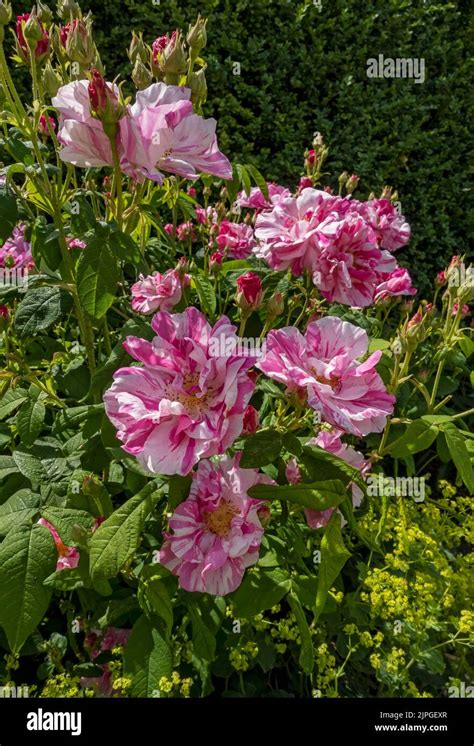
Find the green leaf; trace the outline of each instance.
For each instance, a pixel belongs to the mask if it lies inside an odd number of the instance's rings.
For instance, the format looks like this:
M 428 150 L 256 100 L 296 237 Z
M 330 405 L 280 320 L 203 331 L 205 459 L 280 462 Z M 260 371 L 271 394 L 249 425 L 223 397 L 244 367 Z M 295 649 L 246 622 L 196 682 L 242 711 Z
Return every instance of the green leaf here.
M 0 240 L 5 241 L 11 234 L 18 220 L 18 209 L 16 199 L 12 196 L 4 192 L 0 193 Z
M 77 274 L 77 287 L 80 301 L 88 314 L 95 319 L 99 319 L 103 317 L 114 301 L 119 277 L 117 261 L 108 243 L 103 237 L 99 236 L 89 243 L 86 251 L 82 253 L 78 263 Z
M 192 277 L 204 313 L 209 317 L 213 317 L 216 310 L 216 296 L 214 288 L 209 279 L 203 274 L 196 275 Z
M 462 480 L 471 494 L 474 494 L 474 476 L 468 449 L 467 449 L 464 436 L 459 431 L 454 424 L 448 423 L 441 426 L 446 439 L 446 443 L 453 461 Z
M 330 480 L 323 482 L 317 482 L 308 484 L 300 483 L 293 485 L 278 485 L 258 484 L 248 490 L 249 495 L 257 499 L 264 499 L 269 500 L 273 499 L 284 500 L 309 508 L 319 511 L 322 511 L 338 505 L 345 499 L 347 493 L 344 484 L 338 480 Z
M 27 446 L 32 446 L 40 433 L 46 416 L 46 409 L 42 401 L 41 391 L 37 388 L 32 388 L 28 399 L 22 404 L 18 413 L 16 423 L 21 440 Z
M 143 600 L 152 614 L 156 615 L 162 618 L 166 625 L 168 639 L 171 635 L 173 622 L 173 611 L 171 599 L 166 586 L 163 582 L 163 578 L 160 572 L 161 566 L 157 565 L 147 565 L 143 569 L 140 575 L 140 583 L 138 596 L 143 609 Z
M 244 442 L 244 446 L 240 464 L 241 468 L 258 468 L 274 462 L 278 457 L 282 448 L 282 442 L 280 434 L 275 429 L 269 429 L 260 431 L 247 437 Z
M 41 286 L 28 291 L 25 297 L 18 306 L 15 316 L 14 326 L 21 339 L 30 336 L 34 336 L 50 327 L 71 310 L 72 304 L 71 296 L 64 290 L 55 286 Z
M 188 497 L 192 481 L 192 475 L 190 474 L 185 476 L 175 475 L 171 476 L 169 480 L 169 484 L 168 501 L 170 506 L 173 510 L 177 508 L 179 504 L 185 500 Z
M 92 536 L 90 542 L 90 571 L 93 579 L 105 579 L 113 577 L 119 573 L 123 566 L 133 555 L 139 545 L 144 522 L 160 498 L 162 493 L 155 482 L 149 482 L 140 492 L 117 509 L 97 530 Z
M 331 518 L 325 530 L 321 543 L 321 560 L 318 579 L 318 588 L 314 613 L 316 621 L 324 610 L 328 594 L 331 588 L 345 564 L 351 555 L 344 544 L 341 531 L 341 520 L 339 515 L 336 511 Z
M 303 449 L 303 455 L 300 462 L 310 477 L 311 481 L 322 481 L 322 478 L 327 479 L 336 479 L 341 481 L 346 485 L 353 480 L 365 493 L 365 482 L 361 475 L 360 471 L 339 457 L 315 445 L 310 446 L 306 445 Z
M 192 633 L 193 649 L 196 656 L 200 659 L 211 663 L 216 657 L 216 638 L 204 621 L 202 617 L 200 609 L 194 605 L 189 605 L 189 611 L 192 623 Z
M 291 584 L 291 580 L 286 572 L 279 568 L 270 571 L 266 571 L 258 569 L 249 571 L 238 589 L 231 595 L 236 617 L 241 618 L 249 618 L 276 605 L 289 591 Z
M 396 458 L 403 458 L 428 449 L 438 436 L 439 430 L 437 426 L 419 419 L 414 421 L 408 425 L 405 432 L 401 437 L 390 443 L 386 450 L 390 455 Z
M 14 473 L 18 473 L 18 468 L 15 461 L 13 457 L 9 456 L 0 456 L 0 480 Z
M 314 665 L 314 652 L 311 634 L 305 614 L 298 596 L 292 591 L 288 594 L 288 601 L 291 608 L 296 619 L 300 633 L 301 639 L 301 647 L 299 661 L 302 670 L 308 675 L 312 673 Z
M 62 260 L 61 248 L 58 239 L 59 233 L 52 224 L 46 225 L 39 219 L 33 228 L 31 240 L 32 253 L 36 266 L 40 265 L 43 258 L 50 270 L 55 271 L 59 268 Z
M 62 541 L 67 545 L 75 543 L 75 535 L 76 527 L 82 527 L 85 529 L 90 529 L 94 523 L 94 517 L 88 513 L 84 511 L 71 508 L 48 506 L 41 511 L 43 517 L 53 525 L 59 534 Z
M 66 430 L 77 430 L 79 424 L 104 412 L 104 404 L 97 404 L 95 405 L 86 405 L 65 409 L 58 412 L 54 421 L 53 430 L 54 434 L 58 434 Z
M 9 389 L 5 394 L 0 401 L 0 419 L 3 419 L 14 412 L 28 397 L 28 390 L 18 388 L 16 389 Z
M 240 181 L 247 196 L 250 195 L 251 189 L 251 182 L 247 167 L 241 164 L 236 164 L 236 170 L 239 177 Z
M 302 453 L 303 448 L 299 439 L 292 432 L 288 432 L 282 435 L 282 443 L 285 449 L 291 454 L 295 456 L 299 457 Z
M 0 507 L 0 535 L 5 535 L 11 530 L 25 523 L 29 523 L 38 512 L 40 504 L 40 496 L 27 489 L 22 489 L 15 493 L 4 502 Z
M 131 679 L 130 696 L 144 698 L 158 695 L 159 682 L 162 677 L 170 678 L 173 668 L 173 655 L 171 647 L 163 632 L 160 620 L 148 620 L 146 616 L 141 616 L 134 625 L 131 635 L 125 649 L 123 661 L 124 675 Z
M 0 574 L 0 624 L 5 630 L 11 650 L 15 653 L 19 652 L 24 642 L 40 622 L 47 610 L 51 596 L 52 590 L 43 586 L 43 581 L 54 571 L 57 560 L 57 551 L 52 536 L 46 528 L 37 525 L 30 527 L 23 525 L 9 532 L 0 547 L 0 566 L 2 570 Z
M 269 196 L 268 187 L 267 183 L 264 177 L 256 167 L 251 164 L 247 164 L 246 168 L 256 185 L 261 191 L 264 197 L 268 200 Z

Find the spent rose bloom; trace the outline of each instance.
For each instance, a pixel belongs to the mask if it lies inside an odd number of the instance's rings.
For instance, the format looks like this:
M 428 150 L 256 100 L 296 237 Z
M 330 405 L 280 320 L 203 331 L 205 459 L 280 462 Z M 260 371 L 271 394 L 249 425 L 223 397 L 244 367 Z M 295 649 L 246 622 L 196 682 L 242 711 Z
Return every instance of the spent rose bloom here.
M 188 274 L 182 279 L 179 273 L 176 269 L 170 269 L 163 274 L 156 272 L 152 275 L 145 277 L 141 275 L 139 281 L 134 284 L 131 289 L 132 299 L 131 304 L 134 311 L 144 314 L 151 314 L 158 310 L 166 311 L 170 311 L 180 302 L 182 295 L 182 286 L 190 281 Z
M 216 237 L 218 248 L 222 251 L 226 251 L 227 255 L 236 259 L 244 259 L 252 254 L 252 250 L 255 245 L 255 241 L 252 227 L 243 223 L 234 223 L 227 220 L 223 220 L 219 227 L 219 232 Z
M 33 267 L 34 263 L 31 250 L 31 244 L 27 241 L 25 236 L 26 232 L 26 224 L 19 224 L 13 231 L 11 235 L 0 248 L 0 268 L 11 269 L 28 269 Z
M 263 503 L 248 496 L 249 488 L 259 483 L 274 484 L 273 480 L 254 469 L 240 469 L 238 457 L 223 456 L 213 461 L 209 460 L 201 461 L 195 474 L 188 498 L 177 507 L 169 522 L 172 533 L 165 534 L 165 541 L 159 554 L 159 561 L 179 578 L 179 586 L 189 592 L 205 592 L 217 596 L 223 596 L 237 589 L 242 581 L 246 568 L 258 562 L 260 545 L 264 531 L 258 513 Z
M 412 280 L 407 269 L 399 267 L 390 273 L 381 275 L 379 284 L 376 286 L 374 300 L 377 302 L 385 299 L 388 297 L 406 295 L 412 296 L 417 293 L 417 289 L 412 286 Z
M 181 313 L 171 314 L 161 311 L 153 317 L 151 324 L 156 334 L 152 342 L 134 337 L 128 337 L 123 344 L 128 353 L 144 365 L 120 369 L 115 373 L 113 385 L 105 394 L 104 399 L 107 415 L 118 430 L 117 435 L 127 453 L 133 454 L 144 467 L 155 473 L 186 475 L 200 459 L 224 452 L 242 432 L 244 413 L 255 387 L 247 371 L 256 363 L 256 356 L 238 355 L 225 356 L 217 354 L 228 342 L 234 349 L 238 349 L 238 338 L 227 317 L 221 317 L 212 328 L 202 313 L 192 306 Z
M 58 553 L 58 558 L 56 567 L 56 571 L 61 571 L 65 569 L 73 569 L 78 566 L 80 559 L 80 555 L 79 550 L 75 547 L 65 545 L 61 539 L 57 531 L 51 523 L 44 518 L 40 518 L 37 523 L 50 531 L 56 546 Z
M 381 356 L 381 351 L 376 351 L 363 363 L 358 362 L 358 358 L 366 354 L 368 346 L 368 336 L 364 330 L 339 318 L 329 316 L 310 323 L 304 336 L 294 326 L 270 332 L 267 338 L 266 353 L 263 359 L 258 362 L 257 367 L 270 377 L 284 384 L 291 390 L 306 389 L 309 406 L 320 412 L 324 420 L 345 432 L 361 436 L 374 432 L 380 432 L 384 428 L 387 416 L 393 412 L 395 397 L 387 393 L 383 382 L 375 368 Z

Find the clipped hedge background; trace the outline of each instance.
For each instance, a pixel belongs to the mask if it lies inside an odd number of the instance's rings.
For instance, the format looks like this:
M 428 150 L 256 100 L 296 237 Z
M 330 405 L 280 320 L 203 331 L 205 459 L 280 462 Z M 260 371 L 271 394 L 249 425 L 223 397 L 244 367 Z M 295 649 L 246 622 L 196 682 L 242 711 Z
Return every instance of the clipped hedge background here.
M 126 55 L 131 29 L 143 30 L 147 42 L 177 26 L 186 28 L 199 12 L 209 18 L 207 50 L 209 98 L 205 113 L 217 117 L 221 148 L 234 160 L 255 164 L 269 179 L 295 184 L 302 166 L 302 152 L 310 145 L 314 130 L 320 130 L 331 149 L 327 165 L 335 179 L 344 168 L 361 176 L 357 197 L 363 197 L 389 183 L 398 189 L 403 211 L 413 228 L 413 239 L 401 257 L 423 291 L 453 253 L 465 253 L 474 230 L 473 190 L 468 181 L 472 174 L 474 96 L 472 90 L 474 61 L 468 57 L 474 34 L 474 17 L 471 0 L 437 3 L 430 0 L 321 0 L 321 10 L 318 1 L 278 0 L 80 0 L 84 10 L 91 9 L 95 17 L 95 35 L 109 76 L 129 76 L 131 70 Z M 403 79 L 369 79 L 366 75 L 366 60 L 381 53 L 386 57 L 425 58 L 425 84 Z M 241 75 L 234 75 L 234 62 L 240 63 Z

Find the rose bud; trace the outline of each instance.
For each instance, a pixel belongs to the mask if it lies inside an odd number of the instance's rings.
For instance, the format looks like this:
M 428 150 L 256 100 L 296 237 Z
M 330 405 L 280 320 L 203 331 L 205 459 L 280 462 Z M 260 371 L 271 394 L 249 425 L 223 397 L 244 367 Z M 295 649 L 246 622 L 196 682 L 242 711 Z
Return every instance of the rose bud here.
M 149 57 L 149 48 L 143 40 L 142 33 L 138 35 L 133 30 L 132 34 L 132 38 L 128 52 L 128 56 L 130 61 L 134 66 L 138 59 L 144 64 L 148 63 Z
M 25 63 L 29 62 L 30 56 L 30 51 L 34 50 L 35 59 L 38 64 L 44 60 L 50 51 L 50 44 L 48 32 L 35 14 L 25 14 L 17 17 L 16 28 L 16 50 L 19 56 Z
M 206 102 L 208 91 L 204 68 L 201 68 L 199 71 L 190 73 L 187 79 L 187 84 L 191 90 L 191 101 L 196 107 Z
M 79 18 L 81 14 L 81 10 L 79 4 L 74 0 L 59 0 L 57 7 L 57 12 L 61 20 L 68 21 L 75 18 Z
M 438 288 L 445 284 L 447 279 L 445 271 L 439 271 L 437 275 L 435 280 L 435 284 Z
M 0 26 L 4 26 L 9 24 L 12 18 L 12 7 L 10 2 L 4 2 L 4 0 L 0 0 Z
M 312 179 L 310 177 L 304 176 L 300 178 L 299 184 L 299 188 L 301 191 L 306 188 L 311 188 L 313 185 Z
M 43 87 L 46 93 L 52 98 L 56 95 L 61 85 L 62 81 L 58 74 L 54 70 L 49 60 L 46 65 L 42 75 L 42 79 Z
M 306 159 L 307 165 L 308 163 L 311 167 L 315 164 L 316 160 L 316 154 L 314 149 L 310 149 L 307 154 Z
M 348 179 L 346 183 L 346 189 L 348 194 L 352 194 L 355 190 L 360 180 L 360 177 L 355 174 L 352 174 Z
M 266 505 L 262 505 L 257 511 L 257 515 L 263 528 L 267 527 L 271 519 L 271 513 L 270 508 Z
M 285 306 L 284 299 L 282 293 L 277 292 L 271 296 L 267 304 L 267 312 L 268 320 L 272 321 L 281 315 L 284 311 Z
M 41 114 L 38 125 L 38 129 L 41 135 L 45 137 L 50 137 L 50 129 L 48 125 L 48 119 L 52 130 L 55 131 L 57 126 L 54 118 L 50 117 L 47 118 L 45 114 Z
M 37 11 L 37 15 L 39 19 L 44 25 L 48 27 L 51 25 L 53 18 L 53 14 L 50 8 L 45 4 L 38 0 L 36 5 Z
M 191 52 L 191 57 L 194 61 L 198 57 L 200 52 L 207 44 L 207 34 L 206 30 L 207 20 L 203 20 L 199 14 L 194 26 L 190 27 L 187 36 L 187 42 Z
M 259 424 L 259 415 L 256 409 L 252 405 L 248 405 L 244 413 L 243 426 L 242 434 L 246 435 L 254 433 L 258 430 Z
M 261 278 L 254 272 L 249 272 L 237 278 L 237 294 L 236 298 L 238 307 L 242 310 L 248 312 L 256 310 L 261 304 L 263 296 Z
M 108 85 L 103 77 L 95 68 L 91 72 L 91 79 L 88 88 L 91 112 L 93 116 L 101 121 L 105 132 L 111 139 L 115 137 L 117 130 L 117 124 L 127 111 L 121 103 L 114 89 Z
M 143 63 L 139 56 L 137 58 L 134 65 L 132 75 L 132 79 L 135 85 L 138 90 L 143 90 L 151 85 L 153 79 L 151 73 L 148 69 Z
M 209 270 L 215 274 L 219 273 L 221 269 L 224 255 L 221 251 L 217 250 L 210 257 Z

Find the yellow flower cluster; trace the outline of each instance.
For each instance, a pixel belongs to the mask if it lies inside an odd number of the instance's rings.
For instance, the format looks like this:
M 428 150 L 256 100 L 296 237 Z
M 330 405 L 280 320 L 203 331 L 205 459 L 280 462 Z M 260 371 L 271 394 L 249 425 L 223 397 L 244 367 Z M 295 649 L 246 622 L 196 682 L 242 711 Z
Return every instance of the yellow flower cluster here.
M 173 671 L 170 679 L 164 676 L 160 678 L 158 686 L 160 693 L 173 697 L 178 697 L 189 698 L 193 682 L 193 678 L 181 678 L 181 677 L 178 671 Z

